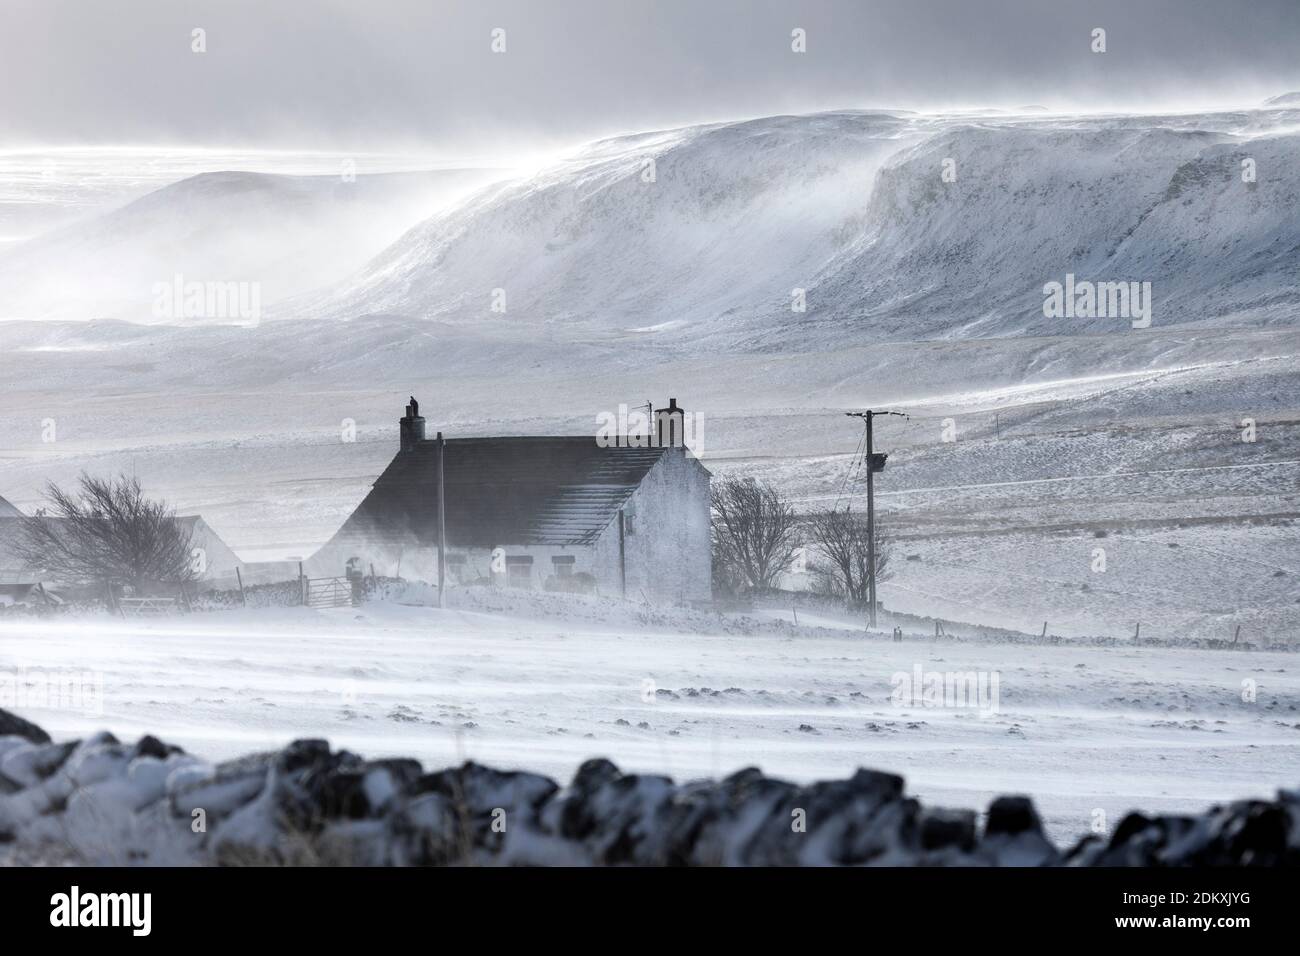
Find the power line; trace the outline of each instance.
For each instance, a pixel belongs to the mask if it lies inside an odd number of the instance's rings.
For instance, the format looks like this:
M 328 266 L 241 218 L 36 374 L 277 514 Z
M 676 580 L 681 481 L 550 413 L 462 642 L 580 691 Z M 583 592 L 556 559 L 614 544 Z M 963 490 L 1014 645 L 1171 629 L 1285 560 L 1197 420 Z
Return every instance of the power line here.
M 832 513 L 838 510 L 838 505 L 845 495 L 846 490 L 861 464 L 863 450 L 866 440 L 866 430 L 864 425 L 864 430 L 854 451 L 849 470 L 842 481 L 839 491 L 831 509 Z

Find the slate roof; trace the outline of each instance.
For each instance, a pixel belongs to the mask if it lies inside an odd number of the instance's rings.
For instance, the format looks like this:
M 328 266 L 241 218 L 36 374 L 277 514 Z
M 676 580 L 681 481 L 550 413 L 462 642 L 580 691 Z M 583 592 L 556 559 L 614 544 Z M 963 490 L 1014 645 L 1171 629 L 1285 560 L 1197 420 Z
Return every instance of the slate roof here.
M 447 546 L 452 547 L 492 547 L 509 544 L 576 545 L 592 543 L 668 448 L 601 447 L 593 436 L 448 438 L 445 465 Z M 428 440 L 399 452 L 340 531 L 340 536 L 400 540 L 414 538 L 419 545 L 437 546 L 436 442 Z

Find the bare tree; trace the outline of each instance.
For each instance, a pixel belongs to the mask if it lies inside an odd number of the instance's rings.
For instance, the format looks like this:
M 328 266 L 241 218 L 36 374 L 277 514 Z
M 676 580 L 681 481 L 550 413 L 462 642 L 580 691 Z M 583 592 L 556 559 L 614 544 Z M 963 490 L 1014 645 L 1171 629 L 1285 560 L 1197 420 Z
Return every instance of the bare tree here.
M 793 508 L 772 485 L 751 478 L 730 478 L 713 482 L 711 491 L 713 518 L 712 528 L 715 569 L 753 589 L 767 589 L 774 586 L 780 573 L 788 568 L 796 547 L 795 532 L 798 523 Z
M 844 598 L 851 606 L 864 607 L 869 603 L 869 566 L 868 524 L 865 516 L 847 510 L 817 513 L 809 517 L 809 529 L 816 548 L 818 559 L 810 569 L 822 592 Z M 877 524 L 876 533 L 876 582 L 885 579 L 889 550 Z
M 23 519 L 23 533 L 15 548 L 29 568 L 71 583 L 129 586 L 139 594 L 155 584 L 182 584 L 195 579 L 189 535 L 165 502 L 147 498 L 135 477 L 97 478 L 82 472 L 76 489 L 66 490 L 49 481 L 44 492 L 49 503 L 42 516 Z

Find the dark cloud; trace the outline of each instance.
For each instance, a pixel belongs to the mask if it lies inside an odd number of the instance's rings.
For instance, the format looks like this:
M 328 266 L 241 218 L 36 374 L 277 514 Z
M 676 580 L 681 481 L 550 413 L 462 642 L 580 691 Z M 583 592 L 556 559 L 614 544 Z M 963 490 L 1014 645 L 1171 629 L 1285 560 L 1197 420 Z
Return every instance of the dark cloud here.
M 493 150 L 522 141 L 558 142 L 627 130 L 738 116 L 852 106 L 934 107 L 1041 103 L 1064 108 L 1190 108 L 1258 102 L 1264 96 L 1300 87 L 1300 3 L 1295 0 L 1095 0 L 1086 4 L 1054 0 L 530 0 L 345 0 L 128 0 L 122 3 L 88 3 L 83 0 L 6 0 L 0 43 L 0 134 L 8 143 L 149 142 L 327 145 L 354 148 L 406 145 Z M 1089 51 L 1089 33 L 1095 26 L 1107 29 L 1108 53 Z M 506 28 L 507 53 L 496 56 L 488 47 L 492 27 Z M 190 53 L 190 30 L 206 29 L 208 52 Z M 806 29 L 808 53 L 791 53 L 790 30 Z

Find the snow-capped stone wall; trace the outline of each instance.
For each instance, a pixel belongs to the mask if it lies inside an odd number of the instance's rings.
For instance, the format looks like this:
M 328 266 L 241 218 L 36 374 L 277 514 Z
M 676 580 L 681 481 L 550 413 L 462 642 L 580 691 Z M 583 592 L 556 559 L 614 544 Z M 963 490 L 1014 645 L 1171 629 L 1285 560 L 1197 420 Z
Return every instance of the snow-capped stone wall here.
M 1242 801 L 1192 817 L 1126 817 L 1107 841 L 1092 836 L 1064 853 L 1046 839 L 1034 807 L 1026 797 L 1008 796 L 994 800 L 981 827 L 974 811 L 927 808 L 903 794 L 902 777 L 863 769 L 847 779 L 798 786 L 748 768 L 721 780 L 677 784 L 667 777 L 623 773 L 606 759 L 588 760 L 566 787 L 538 774 L 501 771 L 471 763 L 431 773 L 409 759 L 367 760 L 317 740 L 298 740 L 281 750 L 211 765 L 151 736 L 126 745 L 108 733 L 55 744 L 40 728 L 0 709 L 0 850 L 31 860 L 110 865 L 256 864 L 473 865 L 1279 865 L 1300 863 L 1300 791 L 1282 791 L 1276 801 Z

